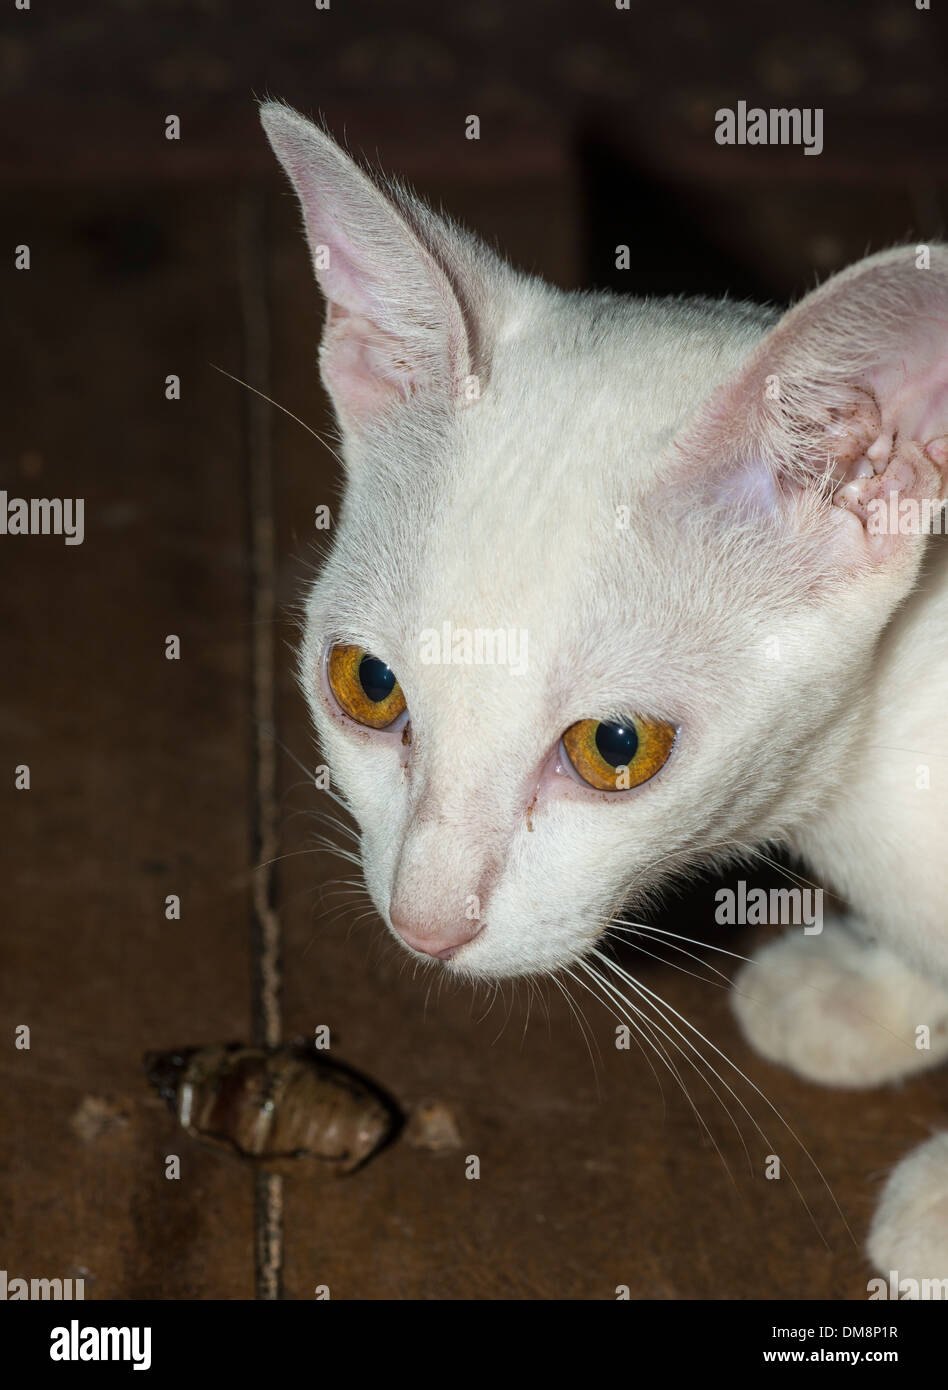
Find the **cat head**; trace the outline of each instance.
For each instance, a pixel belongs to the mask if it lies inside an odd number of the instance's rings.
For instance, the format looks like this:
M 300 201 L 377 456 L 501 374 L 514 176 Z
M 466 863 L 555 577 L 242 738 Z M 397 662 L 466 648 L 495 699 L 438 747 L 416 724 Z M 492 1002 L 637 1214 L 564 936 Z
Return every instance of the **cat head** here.
M 623 904 L 645 900 L 682 869 L 792 834 L 843 778 L 872 689 L 874 648 L 895 607 L 913 586 L 926 540 L 876 525 L 882 501 L 943 498 L 948 470 L 947 249 L 901 248 L 872 257 L 830 280 L 783 317 L 742 304 L 564 293 L 519 273 L 402 189 L 371 179 L 325 134 L 286 107 L 267 103 L 262 122 L 299 198 L 317 279 L 328 303 L 319 363 L 341 427 L 346 487 L 329 557 L 309 596 L 299 674 L 336 784 L 359 824 L 365 880 L 381 918 L 408 948 L 455 974 L 491 978 L 551 970 L 581 958 Z

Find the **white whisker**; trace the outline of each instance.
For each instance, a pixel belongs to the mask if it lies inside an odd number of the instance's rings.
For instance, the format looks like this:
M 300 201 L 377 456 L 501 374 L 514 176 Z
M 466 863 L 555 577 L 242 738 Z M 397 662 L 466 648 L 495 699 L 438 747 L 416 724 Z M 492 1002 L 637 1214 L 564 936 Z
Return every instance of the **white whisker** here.
M 620 993 L 585 960 L 581 965 L 587 975 L 606 992 L 602 996 L 585 986 L 613 1015 L 645 1039 L 674 1079 L 682 1092 L 700 1127 L 717 1153 L 732 1183 L 734 1179 L 727 1161 L 705 1119 L 698 1109 L 680 1072 L 664 1046 L 655 1036 L 656 1031 L 667 1037 L 652 1020 Z M 721 1102 L 711 1084 L 695 1063 L 681 1048 L 675 1048 Z M 645 1056 L 658 1083 L 666 1115 L 667 1111 L 663 1089 L 651 1061 Z M 636 1037 L 637 1044 L 642 1050 L 642 1045 Z
M 344 467 L 343 461 L 326 439 L 318 434 L 314 429 L 288 409 L 277 402 L 272 398 L 227 370 L 213 363 L 208 363 L 212 368 L 253 393 L 285 414 L 304 429 Z
M 704 1043 L 759 1096 L 790 1135 L 812 1166 L 825 1187 L 842 1222 L 853 1243 L 857 1243 L 828 1181 L 811 1153 L 778 1109 L 745 1073 L 696 1027 L 663 999 L 598 950 L 591 953 L 617 974 L 642 998 L 648 1001 L 667 1025 L 690 1047 L 697 1053 L 697 1049 L 688 1037 L 667 1016 L 672 1015 Z M 729 1084 L 701 1053 L 702 1060 L 742 1108 L 767 1146 L 772 1149 L 773 1145 L 754 1116 Z M 790 1169 L 784 1165 L 787 1174 L 821 1240 L 828 1245 Z
M 664 957 L 648 950 L 638 942 L 622 937 L 620 940 L 642 954 L 669 966 L 695 979 L 719 989 L 730 990 L 732 986 L 728 977 L 714 966 L 706 967 L 721 977 L 721 981 L 713 980 Z M 624 923 L 611 923 L 610 931 L 626 932 L 630 937 L 641 936 L 648 936 L 647 932 Z M 670 941 L 655 944 L 664 944 L 703 965 L 708 965 L 700 957 Z M 606 939 L 611 939 L 607 932 Z

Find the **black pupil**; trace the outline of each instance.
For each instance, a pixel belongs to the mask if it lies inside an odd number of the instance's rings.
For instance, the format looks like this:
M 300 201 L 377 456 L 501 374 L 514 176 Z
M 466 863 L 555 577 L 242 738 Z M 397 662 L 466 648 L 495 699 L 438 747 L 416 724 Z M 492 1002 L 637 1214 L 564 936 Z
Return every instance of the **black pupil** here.
M 639 740 L 634 728 L 630 725 L 601 722 L 598 726 L 595 737 L 597 750 L 606 762 L 616 768 L 629 765 L 635 757 Z
M 359 679 L 365 693 L 372 702 L 381 702 L 390 695 L 396 684 L 396 679 L 392 670 L 379 659 L 366 654 L 362 659 L 359 668 Z

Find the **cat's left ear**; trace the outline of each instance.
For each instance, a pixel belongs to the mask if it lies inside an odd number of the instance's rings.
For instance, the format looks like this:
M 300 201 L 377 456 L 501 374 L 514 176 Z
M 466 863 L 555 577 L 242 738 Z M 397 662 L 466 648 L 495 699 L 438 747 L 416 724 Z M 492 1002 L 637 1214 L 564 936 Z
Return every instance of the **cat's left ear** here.
M 460 272 L 451 277 L 448 254 L 439 255 L 438 236 L 447 244 L 440 220 L 410 195 L 382 190 L 324 131 L 281 103 L 267 102 L 260 113 L 268 137 L 299 198 L 316 276 L 328 304 L 320 358 L 323 378 L 345 430 L 359 430 L 391 406 L 423 391 L 460 404 L 472 369 L 471 332 L 464 308 Z
M 720 499 L 771 512 L 785 508 L 808 518 L 836 524 L 841 557 L 883 561 L 902 549 L 900 538 L 920 532 L 911 522 L 918 515 L 922 529 L 948 493 L 948 245 L 901 247 L 869 257 L 832 278 L 793 308 L 765 335 L 739 373 L 708 401 L 679 447 L 704 457 L 707 476 Z

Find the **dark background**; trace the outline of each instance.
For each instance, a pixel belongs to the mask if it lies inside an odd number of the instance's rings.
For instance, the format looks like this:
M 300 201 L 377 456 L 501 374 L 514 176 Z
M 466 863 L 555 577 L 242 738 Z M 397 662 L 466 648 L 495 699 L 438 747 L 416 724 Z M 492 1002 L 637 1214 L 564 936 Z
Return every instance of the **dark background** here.
M 905 0 L 815 5 L 499 4 L 239 3 L 234 0 L 100 0 L 3 11 L 0 41 L 4 397 L 0 485 L 13 495 L 85 497 L 86 540 L 77 548 L 49 536 L 0 540 L 5 927 L 0 985 L 0 1264 L 11 1276 L 85 1277 L 87 1297 L 311 1297 L 321 1283 L 337 1298 L 611 1298 L 622 1283 L 638 1298 L 864 1297 L 869 1272 L 815 1170 L 754 1088 L 759 1086 L 809 1148 L 860 1241 L 888 1166 L 945 1119 L 944 1080 L 924 1077 L 888 1094 L 820 1093 L 750 1056 L 731 1020 L 714 957 L 635 958 L 635 969 L 748 1073 L 725 1096 L 734 1124 L 696 1073 L 682 1070 L 721 1156 L 667 1074 L 660 1089 L 642 1055 L 613 1048 L 613 1018 L 584 997 L 593 1056 L 555 988 L 534 999 L 509 987 L 494 1001 L 417 979 L 348 883 L 353 867 L 313 849 L 327 803 L 303 778 L 317 758 L 292 676 L 293 607 L 314 558 L 313 507 L 339 498 L 335 462 L 304 430 L 212 368 L 241 375 L 322 433 L 332 426 L 314 373 L 320 309 L 291 198 L 257 124 L 254 97 L 283 97 L 503 247 L 516 262 L 565 286 L 610 286 L 624 292 L 707 292 L 786 301 L 846 262 L 890 242 L 945 233 L 945 21 Z M 285 1179 L 282 1246 L 269 1272 L 255 1242 L 268 1208 L 243 1165 L 191 1142 L 144 1083 L 144 1050 L 261 1035 L 260 966 L 268 932 L 282 940 L 282 1031 L 290 1039 L 328 1023 L 338 1055 L 378 1078 L 406 1109 L 435 1098 L 455 1113 L 463 1146 L 439 1155 L 401 1139 L 354 1177 Z M 743 99 L 752 105 L 823 107 L 825 151 L 715 145 L 714 111 Z M 667 910 L 677 930 L 711 938 L 711 889 L 699 887 Z M 779 1152 L 799 1186 L 762 1179 L 764 1155 Z M 714 943 L 747 953 L 756 934 L 717 932 Z M 14 791 L 12 767 L 30 764 L 31 790 Z M 163 1178 L 167 1153 L 182 1154 L 182 1180 Z M 13 247 L 30 244 L 31 270 L 13 270 Z M 182 661 L 164 660 L 166 634 L 181 635 Z M 182 921 L 164 919 L 166 894 L 181 895 Z M 481 1181 L 464 1180 L 465 1154 L 481 1156 Z M 164 399 L 166 374 L 181 376 L 181 401 Z M 632 270 L 613 268 L 618 243 L 632 248 Z M 13 1049 L 13 1029 L 31 1026 L 31 1050 Z M 468 114 L 480 115 L 481 141 L 463 138 Z M 170 113 L 181 117 L 181 141 L 163 138 Z

